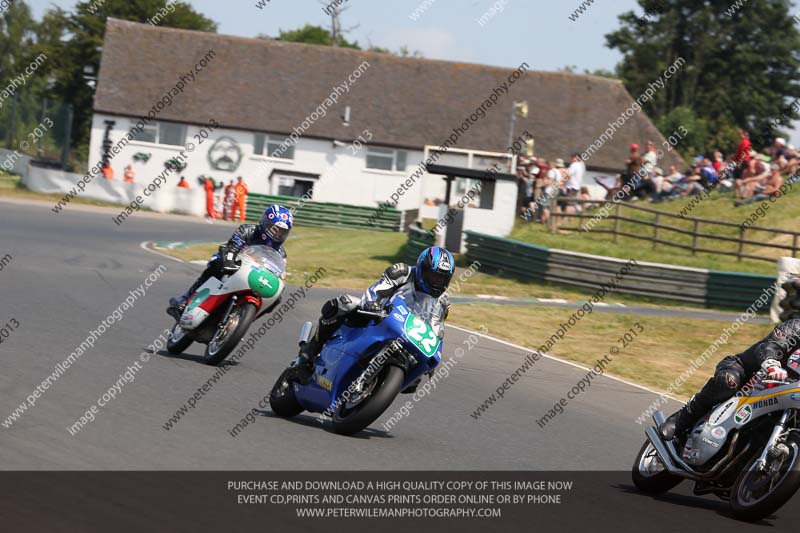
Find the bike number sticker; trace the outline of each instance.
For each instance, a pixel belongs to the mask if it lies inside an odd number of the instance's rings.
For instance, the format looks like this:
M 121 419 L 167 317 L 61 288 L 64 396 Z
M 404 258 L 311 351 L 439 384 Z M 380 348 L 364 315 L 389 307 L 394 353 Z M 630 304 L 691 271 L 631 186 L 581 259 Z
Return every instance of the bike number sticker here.
M 439 346 L 440 340 L 430 325 L 420 318 L 411 313 L 407 318 L 404 325 L 405 334 L 410 341 L 422 352 L 429 357 L 433 356 L 436 352 Z
M 279 292 L 280 286 L 280 280 L 273 274 L 270 271 L 257 269 L 252 269 L 248 277 L 248 283 L 251 288 L 265 298 L 272 298 Z

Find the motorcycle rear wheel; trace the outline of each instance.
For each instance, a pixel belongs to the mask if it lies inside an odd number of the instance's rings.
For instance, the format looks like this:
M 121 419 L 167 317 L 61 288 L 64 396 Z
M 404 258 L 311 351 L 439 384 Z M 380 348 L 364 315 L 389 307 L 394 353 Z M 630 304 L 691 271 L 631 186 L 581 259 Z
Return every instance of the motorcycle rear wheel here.
M 340 402 L 333 414 L 332 421 L 332 428 L 335 433 L 348 436 L 358 433 L 369 426 L 388 408 L 400 392 L 405 376 L 404 371 L 399 367 L 388 365 L 373 379 L 380 380 L 375 385 L 372 393 L 352 408 L 347 408 L 348 402 Z
M 218 330 L 207 346 L 203 362 L 209 365 L 217 365 L 223 361 L 237 345 L 246 332 L 255 317 L 257 310 L 255 305 L 251 303 L 245 303 L 232 310 L 225 324 L 220 326 L 223 330 Z
M 670 490 L 682 482 L 683 478 L 672 475 L 665 469 L 655 449 L 650 441 L 646 440 L 644 444 L 638 453 L 632 469 L 632 479 L 635 486 L 641 491 L 650 494 L 660 494 Z
M 754 522 L 770 516 L 792 498 L 800 486 L 800 436 L 792 432 L 784 443 L 789 447 L 790 455 L 782 463 L 779 470 L 769 481 L 769 487 L 766 493 L 753 499 L 753 489 L 768 481 L 763 474 L 756 470 L 756 463 L 758 457 L 753 458 L 739 476 L 732 489 L 729 504 L 734 517 L 743 521 Z

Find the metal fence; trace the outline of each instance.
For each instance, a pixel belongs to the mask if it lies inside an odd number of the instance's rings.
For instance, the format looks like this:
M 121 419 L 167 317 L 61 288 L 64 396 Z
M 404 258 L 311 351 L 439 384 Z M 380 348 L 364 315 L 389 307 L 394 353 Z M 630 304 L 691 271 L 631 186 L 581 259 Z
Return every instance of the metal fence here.
M 377 208 L 354 206 L 345 204 L 310 202 L 303 202 L 300 198 L 287 196 L 249 194 L 247 198 L 247 220 L 251 222 L 257 222 L 260 215 L 269 205 L 280 204 L 290 208 L 294 208 L 294 219 L 296 224 L 303 226 L 341 227 L 389 231 L 400 231 L 404 224 L 402 211 L 390 208 Z

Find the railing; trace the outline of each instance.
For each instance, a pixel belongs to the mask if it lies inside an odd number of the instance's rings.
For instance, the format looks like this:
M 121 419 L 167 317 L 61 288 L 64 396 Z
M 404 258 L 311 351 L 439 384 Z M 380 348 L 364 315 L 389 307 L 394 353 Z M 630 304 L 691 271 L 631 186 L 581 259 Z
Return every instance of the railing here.
M 412 226 L 408 231 L 408 240 L 404 252 L 404 259 L 408 265 L 414 265 L 416 262 L 418 257 L 424 249 L 434 245 L 435 243 L 435 238 L 429 232 L 421 230 Z
M 541 281 L 594 290 L 607 286 L 624 265 L 629 264 L 628 260 L 560 250 L 478 233 L 466 230 L 467 260 L 480 262 L 482 271 L 525 281 Z M 763 294 L 765 290 L 775 284 L 775 276 L 717 271 L 646 262 L 637 262 L 631 266 L 627 275 L 619 281 L 612 292 L 631 294 L 652 298 L 698 304 L 713 308 L 728 308 L 744 310 Z
M 588 231 L 613 235 L 614 243 L 618 242 L 619 236 L 651 242 L 654 249 L 660 245 L 691 251 L 692 255 L 699 253 L 734 256 L 739 260 L 746 259 L 774 262 L 779 256 L 797 257 L 800 247 L 800 232 L 776 228 L 770 228 L 680 215 L 626 202 L 613 202 L 554 198 L 551 205 L 551 216 L 549 226 L 551 231 Z M 591 210 L 575 213 L 558 212 L 557 206 L 574 202 L 587 206 L 608 204 L 612 210 L 601 217 Z M 635 229 L 652 228 L 652 233 L 648 235 L 623 227 L 623 223 L 635 225 Z M 564 219 L 590 220 L 579 225 L 564 225 Z M 634 218 L 623 210 L 647 214 L 643 218 Z M 766 238 L 753 241 L 755 233 L 766 234 Z M 751 250 L 746 250 L 745 246 L 757 247 L 761 253 L 757 255 Z M 774 242 L 785 238 L 787 243 Z M 743 209 L 743 216 L 750 212 Z M 597 220 L 597 224 L 591 224 L 591 220 Z
M 247 220 L 251 222 L 257 221 L 261 214 L 269 205 L 278 204 L 291 208 L 296 207 L 294 214 L 295 225 L 308 226 L 339 227 L 392 231 L 398 231 L 402 228 L 403 218 L 401 211 L 391 208 L 379 208 L 363 207 L 344 204 L 311 202 L 300 202 L 300 198 L 288 196 L 249 194 L 247 198 Z

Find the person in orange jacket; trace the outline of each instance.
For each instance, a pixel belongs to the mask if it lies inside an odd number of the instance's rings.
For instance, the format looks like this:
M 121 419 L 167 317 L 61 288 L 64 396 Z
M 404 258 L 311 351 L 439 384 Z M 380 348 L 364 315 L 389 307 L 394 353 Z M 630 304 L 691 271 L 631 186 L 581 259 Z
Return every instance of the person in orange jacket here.
M 233 205 L 234 199 L 234 180 L 230 180 L 229 184 L 224 187 L 223 202 L 223 218 L 226 220 L 231 220 L 231 210 Z
M 211 218 L 220 218 L 219 214 L 216 211 L 214 205 L 214 192 L 215 188 L 213 180 L 209 177 L 206 177 L 204 183 L 204 188 L 206 195 L 206 202 L 207 216 Z
M 102 173 L 105 179 L 109 180 L 113 180 L 114 178 L 114 172 L 112 167 L 108 163 L 103 167 L 102 168 Z
M 237 183 L 234 188 L 235 196 L 232 211 L 232 220 L 236 219 L 237 208 L 240 216 L 239 220 L 244 222 L 246 215 L 246 200 L 249 189 L 243 181 L 242 177 L 237 177 Z
M 186 189 L 190 188 L 189 184 L 186 180 L 184 176 L 181 176 L 178 185 L 177 183 L 177 187 L 182 188 L 186 188 Z
M 132 164 L 131 166 L 130 164 L 125 167 L 124 178 L 124 182 L 127 183 L 134 183 L 135 173 L 132 168 Z

